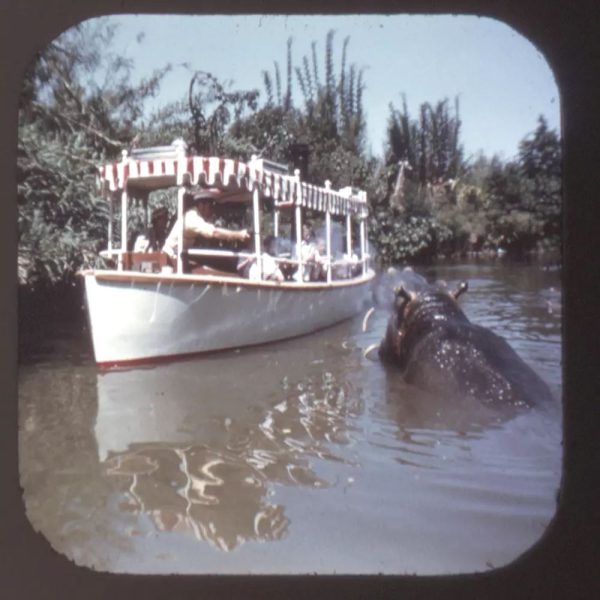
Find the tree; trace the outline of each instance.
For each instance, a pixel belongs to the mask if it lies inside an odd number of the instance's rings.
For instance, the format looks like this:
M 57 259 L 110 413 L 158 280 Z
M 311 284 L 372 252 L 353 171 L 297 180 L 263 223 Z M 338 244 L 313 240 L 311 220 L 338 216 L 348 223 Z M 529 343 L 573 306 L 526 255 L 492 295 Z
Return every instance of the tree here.
M 487 198 L 490 223 L 489 234 L 491 239 L 516 255 L 537 250 L 540 246 L 557 247 L 560 242 L 561 226 L 561 161 L 560 142 L 557 132 L 548 129 L 546 120 L 540 115 L 537 129 L 521 141 L 517 159 L 504 164 L 497 158 L 492 160 L 489 173 L 484 182 L 484 191 Z
M 98 247 L 105 244 L 107 209 L 96 188 L 96 166 L 105 159 L 118 157 L 121 150 L 131 144 L 142 117 L 144 100 L 156 93 L 168 66 L 156 71 L 151 77 L 136 84 L 131 83 L 132 64 L 123 58 L 106 52 L 114 35 L 114 28 L 102 20 L 75 26 L 57 38 L 38 55 L 26 74 L 20 102 L 17 169 L 18 173 L 18 275 L 20 284 L 30 290 L 46 292 L 74 284 L 78 268 L 95 265 Z
M 454 114 L 449 110 L 447 98 L 434 104 L 424 103 L 420 105 L 418 121 L 411 118 L 408 112 L 405 95 L 403 98 L 402 112 L 390 104 L 390 113 L 388 121 L 387 164 L 393 164 L 406 160 L 412 169 L 410 177 L 417 180 L 421 186 L 439 184 L 458 177 L 463 167 L 463 150 L 459 143 L 460 124 L 458 99 L 455 99 Z
M 274 63 L 274 75 L 263 70 L 263 79 L 266 95 L 266 104 L 245 122 L 238 125 L 236 131 L 264 156 L 285 161 L 290 161 L 298 144 L 308 146 L 310 154 L 307 181 L 321 185 L 328 178 L 334 187 L 351 184 L 361 186 L 365 184 L 369 172 L 368 159 L 365 155 L 364 140 L 366 125 L 362 101 L 364 89 L 363 72 L 354 65 L 348 66 L 347 59 L 349 37 L 344 40 L 339 72 L 336 73 L 334 61 L 334 31 L 329 31 L 325 41 L 325 54 L 322 69 L 319 61 L 316 41 L 311 44 L 311 55 L 302 57 L 300 67 L 294 64 L 292 56 L 292 39 L 287 42 L 286 71 L 287 77 L 285 94 L 282 89 L 281 70 L 278 63 Z M 292 73 L 296 75 L 296 81 L 300 90 L 302 102 L 295 106 Z
M 525 207 L 533 216 L 539 225 L 540 233 L 539 237 L 556 244 L 560 238 L 561 231 L 561 150 L 559 137 L 556 131 L 550 130 L 545 117 L 539 116 L 537 129 L 519 144 L 519 164 L 523 180 L 523 199 Z
M 290 163 L 293 159 L 293 150 L 295 142 L 300 138 L 299 119 L 298 110 L 292 108 L 287 110 L 282 106 L 268 103 L 252 114 L 235 122 L 230 128 L 229 133 L 230 144 L 237 144 L 239 148 L 244 150 L 246 160 L 253 154 L 281 163 Z
M 194 139 L 193 148 L 197 154 L 212 155 L 218 155 L 225 154 L 225 134 L 230 123 L 239 123 L 246 108 L 254 111 L 257 106 L 258 90 L 229 92 L 212 74 L 202 71 L 197 71 L 191 79 L 189 87 L 189 107 L 192 119 Z
M 331 180 L 334 186 L 353 184 L 357 186 L 363 186 L 369 173 L 365 169 L 368 160 L 365 154 L 364 143 L 366 124 L 362 99 L 365 87 L 362 70 L 347 61 L 349 38 L 345 38 L 343 43 L 340 67 L 337 74 L 334 63 L 334 43 L 335 31 L 328 31 L 325 43 L 325 52 L 322 79 L 317 56 L 317 49 L 315 41 L 311 47 L 311 57 L 304 56 L 302 60 L 303 68 L 296 68 L 296 74 L 304 102 L 300 123 L 304 136 L 300 141 L 308 144 L 311 151 L 310 177 L 316 183 L 322 184 L 327 179 Z

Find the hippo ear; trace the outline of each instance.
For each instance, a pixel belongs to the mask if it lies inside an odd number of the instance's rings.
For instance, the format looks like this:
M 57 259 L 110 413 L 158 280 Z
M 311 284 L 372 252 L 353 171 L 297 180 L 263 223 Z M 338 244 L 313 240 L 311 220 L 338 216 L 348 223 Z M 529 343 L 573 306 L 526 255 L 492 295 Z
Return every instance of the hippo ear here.
M 460 296 L 462 294 L 468 290 L 468 282 L 464 281 L 459 284 L 459 285 L 457 289 L 451 294 L 456 301 Z
M 402 284 L 394 288 L 395 297 L 394 306 L 399 315 L 404 309 L 408 302 L 414 298 L 414 294 L 406 290 Z
M 413 295 L 405 289 L 403 285 L 402 284 L 394 288 L 394 292 L 396 296 L 396 298 L 402 298 L 402 300 L 407 302 L 413 299 Z

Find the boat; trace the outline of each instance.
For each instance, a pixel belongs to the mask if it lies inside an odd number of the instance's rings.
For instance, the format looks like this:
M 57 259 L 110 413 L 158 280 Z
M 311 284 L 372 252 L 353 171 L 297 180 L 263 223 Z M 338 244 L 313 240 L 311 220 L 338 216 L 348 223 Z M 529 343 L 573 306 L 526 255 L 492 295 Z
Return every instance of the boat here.
M 96 363 L 104 366 L 134 364 L 260 344 L 307 334 L 357 315 L 370 297 L 374 272 L 370 265 L 366 225 L 368 210 L 366 193 L 349 186 L 335 191 L 328 182 L 322 187 L 302 181 L 298 168 L 291 173 L 287 166 L 254 156 L 247 163 L 233 159 L 189 155 L 185 142 L 177 141 L 171 145 L 122 152 L 121 160 L 105 163 L 98 168 L 99 186 L 109 205 L 107 248 L 100 252 L 104 267 L 80 271 L 84 281 L 87 313 Z M 253 248 L 193 247 L 179 251 L 174 262 L 163 250 L 138 252 L 131 246 L 131 217 L 142 212 L 147 225 L 150 200 L 159 192 L 171 192 L 180 241 L 183 237 L 183 221 L 186 193 L 209 191 L 218 210 L 231 209 L 251 218 Z M 307 281 L 303 274 L 309 265 L 302 252 L 302 225 L 309 218 L 323 221 L 323 251 L 321 257 L 321 279 Z M 282 281 L 269 280 L 261 270 L 266 255 L 261 249 L 267 233 L 274 239 L 287 241 L 287 248 L 271 257 L 289 276 Z M 257 266 L 254 277 L 201 265 L 191 271 L 185 268 L 189 257 L 197 261 L 251 259 Z M 344 252 L 334 245 L 333 232 L 344 231 Z

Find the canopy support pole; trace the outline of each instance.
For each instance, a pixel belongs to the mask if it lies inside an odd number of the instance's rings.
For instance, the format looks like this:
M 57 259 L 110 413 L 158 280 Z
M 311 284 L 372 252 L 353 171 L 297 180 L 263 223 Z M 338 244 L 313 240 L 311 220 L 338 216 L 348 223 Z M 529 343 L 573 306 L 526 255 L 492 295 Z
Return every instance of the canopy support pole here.
M 301 208 L 298 204 L 295 209 L 296 248 L 296 258 L 298 262 L 299 281 L 303 281 L 303 269 L 302 250 L 301 246 L 302 242 L 302 217 Z
M 300 170 L 297 169 L 293 172 L 298 183 L 297 189 L 299 195 L 295 200 L 296 204 L 295 211 L 295 222 L 296 244 L 296 258 L 298 262 L 298 271 L 299 281 L 304 281 L 302 254 L 302 250 L 301 246 L 302 242 L 302 222 L 301 199 L 302 192 L 300 182 Z
M 176 224 L 179 229 L 178 234 L 179 244 L 178 242 L 177 265 L 177 273 L 183 273 L 183 253 L 185 252 L 184 245 L 185 218 L 184 209 L 184 198 L 186 190 L 182 185 L 178 190 L 177 213 L 177 217 Z
M 113 249 L 113 230 L 114 208 L 114 196 L 110 191 L 108 195 L 109 205 L 108 230 L 108 246 L 107 248 L 110 253 Z
M 274 211 L 273 233 L 273 234 L 275 238 L 279 237 L 279 222 L 280 214 L 279 209 L 275 208 Z
M 370 267 L 369 260 L 368 235 L 367 224 L 367 215 L 365 212 L 362 224 L 363 222 L 363 233 L 364 255 L 365 259 L 363 263 L 363 276 Z M 362 191 L 360 194 L 366 208 L 367 205 L 367 195 L 366 191 Z
M 366 272 L 366 227 L 365 218 L 363 217 L 360 222 L 360 242 L 361 254 L 362 274 L 364 275 Z
M 327 283 L 331 283 L 332 276 L 331 267 L 331 216 L 329 204 L 326 208 L 326 250 L 327 262 L 326 277 Z M 327 180 L 325 183 L 325 188 L 328 192 L 331 188 L 331 181 Z
M 121 252 L 119 253 L 118 264 L 118 270 L 121 271 L 124 269 L 124 258 L 127 251 L 127 206 L 128 200 L 127 193 L 124 188 L 121 194 Z
M 261 244 L 260 219 L 260 213 L 259 190 L 258 186 L 255 186 L 253 193 L 253 218 L 255 255 L 258 269 L 259 280 L 262 280 L 263 276 Z
M 349 259 L 352 257 L 352 226 L 351 215 L 347 213 L 346 220 L 346 253 Z

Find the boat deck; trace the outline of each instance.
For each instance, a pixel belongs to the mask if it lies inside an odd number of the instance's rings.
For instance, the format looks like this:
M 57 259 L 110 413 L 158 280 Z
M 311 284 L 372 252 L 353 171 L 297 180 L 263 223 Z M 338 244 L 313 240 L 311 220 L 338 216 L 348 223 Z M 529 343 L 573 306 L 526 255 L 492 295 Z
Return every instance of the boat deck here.
M 192 273 L 150 273 L 135 271 L 113 270 L 85 270 L 80 272 L 81 277 L 92 276 L 99 281 L 164 283 L 208 283 L 248 287 L 269 288 L 292 290 L 320 290 L 361 285 L 373 279 L 374 273 L 371 269 L 363 275 L 353 278 L 332 280 L 331 282 L 321 281 L 311 281 L 307 282 L 287 281 L 282 282 L 265 280 L 261 281 L 250 280 L 246 278 L 240 277 L 235 274 L 204 267 L 200 267 Z

